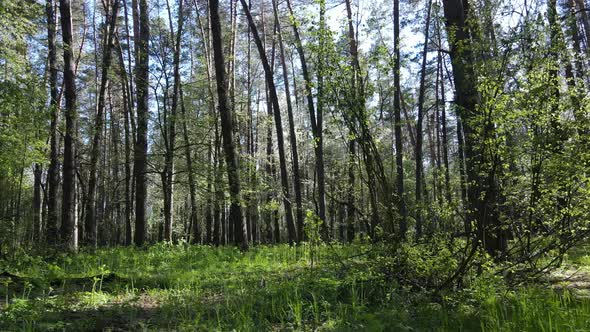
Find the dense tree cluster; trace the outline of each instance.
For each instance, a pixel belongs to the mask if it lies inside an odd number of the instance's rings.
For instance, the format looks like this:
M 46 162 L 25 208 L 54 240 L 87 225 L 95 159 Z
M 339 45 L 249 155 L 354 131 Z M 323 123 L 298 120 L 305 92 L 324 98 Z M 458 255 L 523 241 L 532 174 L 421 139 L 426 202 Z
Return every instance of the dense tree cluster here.
M 459 253 L 467 266 L 479 252 L 529 270 L 540 270 L 539 259 L 550 253 L 561 254 L 590 233 L 590 6 L 585 0 L 481 1 L 453 0 L 356 1 L 337 2 L 294 0 L 86 0 L 0 1 L 0 85 L 0 250 L 44 244 L 63 249 L 176 241 L 214 245 L 237 244 L 243 249 L 262 243 L 299 243 L 317 235 L 324 241 L 404 243 L 464 243 Z

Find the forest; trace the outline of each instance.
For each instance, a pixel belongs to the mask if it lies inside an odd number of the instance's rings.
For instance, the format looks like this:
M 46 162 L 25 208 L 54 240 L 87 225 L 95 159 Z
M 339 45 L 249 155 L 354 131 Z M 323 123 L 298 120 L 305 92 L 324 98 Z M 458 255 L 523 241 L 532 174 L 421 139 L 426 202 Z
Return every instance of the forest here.
M 590 2 L 583 0 L 0 0 L 0 331 L 590 331 Z

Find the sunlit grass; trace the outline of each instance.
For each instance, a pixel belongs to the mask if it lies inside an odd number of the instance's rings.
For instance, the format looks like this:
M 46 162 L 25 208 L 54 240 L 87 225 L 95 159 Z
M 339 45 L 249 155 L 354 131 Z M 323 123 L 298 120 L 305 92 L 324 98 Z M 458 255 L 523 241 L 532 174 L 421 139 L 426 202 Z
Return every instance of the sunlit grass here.
M 21 278 L 5 286 L 0 283 L 0 299 L 8 298 L 0 314 L 0 330 L 84 330 L 96 327 L 129 330 L 212 330 L 263 331 L 267 330 L 328 331 L 479 331 L 582 331 L 590 326 L 590 301 L 565 289 L 551 289 L 544 285 L 532 285 L 514 290 L 506 289 L 499 278 L 477 278 L 464 290 L 447 292 L 435 298 L 426 293 L 397 286 L 395 282 L 386 280 L 372 264 L 364 264 L 376 257 L 362 254 L 368 249 L 360 245 L 338 246 L 322 246 L 317 249 L 312 267 L 309 246 L 261 246 L 244 253 L 235 248 L 160 244 L 146 249 L 128 248 L 113 248 L 70 255 L 59 255 L 51 259 L 23 256 L 3 268 Z M 586 255 L 579 255 L 575 264 L 590 264 Z

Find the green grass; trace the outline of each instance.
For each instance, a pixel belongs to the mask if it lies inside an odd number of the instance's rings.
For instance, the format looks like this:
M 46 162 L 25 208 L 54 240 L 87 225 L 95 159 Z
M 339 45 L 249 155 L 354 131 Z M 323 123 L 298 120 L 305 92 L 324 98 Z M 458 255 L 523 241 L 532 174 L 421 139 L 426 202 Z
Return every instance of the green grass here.
M 289 246 L 257 247 L 245 253 L 231 247 L 217 248 L 205 246 L 157 245 L 146 249 L 124 248 L 101 249 L 94 253 L 87 252 L 44 259 L 39 257 L 23 255 L 8 263 L 0 263 L 0 272 L 7 271 L 0 279 L 0 331 L 159 330 L 191 331 L 200 330 L 227 331 L 234 329 L 238 331 L 559 331 L 590 331 L 590 299 L 572 294 L 568 289 L 554 290 L 544 285 L 533 285 L 509 291 L 499 278 L 491 276 L 476 278 L 464 290 L 448 292 L 434 296 L 426 291 L 398 285 L 379 266 L 380 256 L 361 245 L 310 248 Z

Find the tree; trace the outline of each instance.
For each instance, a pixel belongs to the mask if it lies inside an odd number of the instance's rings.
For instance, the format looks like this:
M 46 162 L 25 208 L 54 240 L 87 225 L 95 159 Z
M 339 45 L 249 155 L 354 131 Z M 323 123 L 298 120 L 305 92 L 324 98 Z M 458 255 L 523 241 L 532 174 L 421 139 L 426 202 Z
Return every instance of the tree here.
M 423 137 L 422 128 L 424 113 L 425 94 L 426 84 L 426 70 L 429 36 L 429 32 L 431 8 L 431 0 L 427 4 L 427 15 L 425 24 L 424 43 L 422 55 L 420 82 L 418 104 L 418 116 L 416 126 L 416 165 L 415 180 L 416 186 L 415 190 L 417 210 L 416 211 L 416 237 L 420 238 L 422 234 L 423 223 L 422 214 L 422 196 L 423 190 L 422 186 L 423 176 L 423 160 L 422 147 Z
M 97 243 L 97 228 L 95 200 L 97 180 L 97 171 L 102 137 L 104 117 L 106 93 L 108 82 L 108 73 L 110 69 L 112 58 L 113 43 L 116 26 L 116 19 L 118 15 L 119 1 L 115 0 L 107 3 L 107 7 L 104 9 L 106 13 L 106 18 L 103 45 L 102 49 L 103 53 L 102 60 L 101 79 L 95 121 L 94 131 L 90 164 L 90 173 L 88 181 L 85 222 L 85 244 L 96 247 Z
M 74 58 L 73 49 L 73 30 L 71 12 L 71 0 L 60 0 L 60 7 L 62 34 L 64 46 L 64 78 L 65 100 L 65 112 L 66 128 L 64 140 L 64 160 L 63 164 L 62 207 L 61 240 L 64 245 L 70 249 L 77 249 L 77 238 L 76 193 L 76 159 L 77 125 L 78 116 L 76 108 L 76 83 Z
M 175 40 L 173 50 L 174 50 L 173 59 L 173 80 L 174 78 L 172 97 L 172 103 L 168 120 L 166 133 L 168 135 L 165 155 L 164 178 L 164 219 L 164 237 L 166 241 L 172 241 L 173 208 L 174 202 L 174 155 L 176 136 L 176 123 L 177 111 L 179 100 L 181 82 L 180 71 L 180 63 L 181 41 L 184 17 L 183 14 L 183 1 L 179 0 L 178 15 L 176 36 L 174 33 L 170 7 L 168 1 L 167 2 L 170 28 L 171 40 Z
M 235 242 L 240 245 L 242 250 L 247 250 L 249 245 L 246 226 L 243 222 L 242 217 L 240 190 L 241 190 L 238 161 L 238 157 L 235 149 L 233 135 L 233 123 L 231 111 L 228 105 L 225 66 L 225 58 L 223 52 L 222 41 L 221 24 L 219 14 L 219 4 L 218 0 L 209 0 L 209 10 L 211 29 L 211 37 L 213 46 L 213 50 L 217 88 L 218 104 L 220 117 L 224 151 L 231 199 L 230 214 L 230 225 L 239 225 L 239 229 L 242 229 L 242 233 L 236 235 Z
M 149 113 L 149 56 L 148 52 L 150 31 L 149 22 L 149 16 L 147 0 L 139 0 L 138 27 L 139 37 L 136 41 L 136 65 L 135 69 L 136 73 L 137 113 L 137 136 L 134 148 L 134 170 L 136 203 L 135 204 L 135 245 L 141 246 L 146 242 L 147 220 L 146 212 L 147 194 L 147 158 L 148 144 L 147 137 Z M 136 7 L 134 6 L 134 16 L 136 16 Z
M 394 128 L 395 142 L 396 164 L 396 182 L 397 192 L 399 199 L 399 211 L 402 219 L 401 220 L 399 234 L 400 239 L 405 239 L 407 228 L 407 209 L 405 201 L 403 158 L 402 126 L 401 117 L 401 97 L 400 74 L 401 67 L 400 64 L 401 60 L 400 55 L 400 43 L 399 0 L 394 0 L 394 69 Z
M 46 237 L 49 244 L 57 244 L 58 234 L 58 208 L 59 174 L 59 139 L 57 130 L 59 121 L 59 113 L 57 79 L 57 71 L 56 44 L 55 40 L 56 30 L 56 25 L 53 0 L 46 0 L 46 7 L 48 46 L 49 82 L 50 92 L 50 102 L 49 104 L 51 117 L 50 134 L 50 164 L 47 171 L 47 214 Z
M 455 87 L 457 112 L 463 129 L 464 137 L 465 168 L 467 181 L 467 223 L 476 223 L 476 248 L 480 242 L 490 254 L 496 256 L 505 250 L 505 243 L 499 235 L 498 228 L 499 221 L 496 209 L 496 196 L 498 188 L 493 174 L 486 168 L 488 161 L 483 150 L 486 141 L 484 135 L 489 135 L 493 124 L 489 123 L 485 125 L 483 135 L 478 133 L 478 129 L 474 126 L 478 123 L 478 106 L 477 84 L 473 64 L 471 39 L 468 18 L 470 14 L 469 5 L 461 0 L 443 0 L 447 33 L 449 37 L 451 62 Z M 484 179 L 479 178 L 483 175 Z
M 289 131 L 289 136 L 292 154 L 293 170 L 293 185 L 295 194 L 296 208 L 297 236 L 299 241 L 303 241 L 303 214 L 302 201 L 299 156 L 297 144 L 297 140 L 294 121 L 293 110 L 290 92 L 288 71 L 285 57 L 285 53 L 281 28 L 276 0 L 272 0 L 278 38 L 279 44 L 279 52 L 282 69 L 286 97 Z
M 323 139 L 323 115 L 320 109 L 316 112 L 313 95 L 312 88 L 313 83 L 309 71 L 305 53 L 298 27 L 298 23 L 295 18 L 292 6 L 290 0 L 286 1 L 292 24 L 291 24 L 295 41 L 295 45 L 299 58 L 303 77 L 305 82 L 304 86 L 314 143 L 313 147 L 315 156 L 315 167 L 317 176 L 318 204 L 318 215 L 325 225 L 326 222 L 326 200 L 324 158 L 323 148 L 324 144 Z
M 284 148 L 284 142 L 282 128 L 282 123 L 278 98 L 273 76 L 273 72 L 269 64 L 263 44 L 247 4 L 244 0 L 240 0 L 243 10 L 246 15 L 253 37 L 258 49 L 265 75 L 265 80 L 269 90 L 269 94 L 272 105 L 276 131 L 277 142 L 279 153 L 279 162 L 283 201 L 287 223 L 289 243 L 295 242 L 297 236 L 293 219 L 289 190 L 289 186 L 286 163 Z

